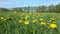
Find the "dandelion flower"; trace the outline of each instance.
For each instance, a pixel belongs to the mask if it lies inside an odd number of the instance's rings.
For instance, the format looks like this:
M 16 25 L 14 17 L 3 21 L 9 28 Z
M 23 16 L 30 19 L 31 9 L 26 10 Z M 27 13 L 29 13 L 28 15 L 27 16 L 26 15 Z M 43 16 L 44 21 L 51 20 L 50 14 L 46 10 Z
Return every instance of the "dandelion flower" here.
M 8 19 L 6 18 L 5 18 L 1 21 L 6 21 Z
M 27 14 L 26 17 L 29 17 Z
M 1 19 L 4 19 L 2 16 Z
M 36 20 L 31 21 L 34 23 L 35 21 Z
M 45 19 L 41 18 L 40 18 L 41 21 Z
M 28 19 L 27 21 L 26 19 L 25 24 L 28 25 L 29 23 Z
M 6 18 L 9 19 L 9 17 Z
M 54 18 L 50 18 L 50 20 L 56 20 Z
M 57 25 L 54 23 L 49 26 L 52 28 L 57 28 Z
M 21 19 L 18 21 L 21 23 L 24 21 Z
M 44 22 L 39 23 L 42 25 L 46 25 L 46 23 Z
M 28 19 L 26 16 L 25 19 Z

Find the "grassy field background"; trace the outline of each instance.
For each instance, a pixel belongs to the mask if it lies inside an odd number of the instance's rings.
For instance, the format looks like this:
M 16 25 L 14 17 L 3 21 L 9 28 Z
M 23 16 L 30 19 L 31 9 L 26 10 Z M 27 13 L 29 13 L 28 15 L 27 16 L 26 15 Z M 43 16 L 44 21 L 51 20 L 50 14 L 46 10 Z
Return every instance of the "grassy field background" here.
M 0 12 L 0 34 L 60 34 L 60 13 L 30 13 L 16 12 Z

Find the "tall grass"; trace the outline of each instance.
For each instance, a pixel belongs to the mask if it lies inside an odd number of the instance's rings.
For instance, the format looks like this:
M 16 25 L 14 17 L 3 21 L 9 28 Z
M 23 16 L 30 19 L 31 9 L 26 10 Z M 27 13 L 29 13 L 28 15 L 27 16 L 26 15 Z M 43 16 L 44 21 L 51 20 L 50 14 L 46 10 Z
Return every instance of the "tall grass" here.
M 21 13 L 21 12 L 0 12 L 0 34 L 60 34 L 60 29 L 59 28 L 60 28 L 60 13 Z M 50 26 L 54 22 L 54 24 L 56 24 L 57 27 L 56 28 L 52 28 Z M 46 25 L 43 24 L 41 24 L 41 22 L 46 23 Z M 19 20 L 24 20 L 22 22 L 19 22 Z M 52 20 L 50 18 L 54 18 L 54 20 Z M 43 20 L 40 20 L 43 19 Z M 28 22 L 25 21 L 28 21 Z M 34 22 L 31 22 L 34 21 Z M 26 25 L 25 22 L 26 22 Z M 29 22 L 29 23 L 28 22 Z M 27 23 L 28 23 L 28 24 Z

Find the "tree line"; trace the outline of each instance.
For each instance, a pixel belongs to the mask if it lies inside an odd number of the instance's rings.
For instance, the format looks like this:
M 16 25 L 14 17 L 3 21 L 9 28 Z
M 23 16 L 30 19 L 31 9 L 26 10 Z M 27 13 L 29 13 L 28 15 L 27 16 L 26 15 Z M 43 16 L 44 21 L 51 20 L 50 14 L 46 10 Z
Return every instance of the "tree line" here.
M 0 12 L 10 12 L 14 11 L 21 12 L 35 12 L 48 13 L 60 13 L 60 4 L 56 5 L 54 5 L 44 6 L 45 5 L 39 6 L 32 6 L 22 7 L 10 8 L 11 9 L 5 8 L 0 8 Z

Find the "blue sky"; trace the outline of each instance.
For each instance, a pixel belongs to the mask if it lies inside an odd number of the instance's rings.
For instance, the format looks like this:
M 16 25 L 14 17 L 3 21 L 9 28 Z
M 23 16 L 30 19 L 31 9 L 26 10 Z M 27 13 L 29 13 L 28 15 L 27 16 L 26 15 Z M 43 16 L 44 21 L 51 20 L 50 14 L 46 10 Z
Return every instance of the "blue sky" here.
M 60 3 L 60 0 L 0 0 L 0 7 L 11 8 L 15 7 L 19 7 L 32 6 L 38 6 L 41 5 L 39 6 L 43 5 L 47 6 L 53 4 L 55 5 Z

